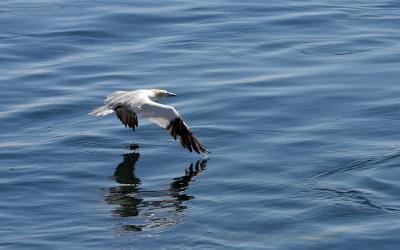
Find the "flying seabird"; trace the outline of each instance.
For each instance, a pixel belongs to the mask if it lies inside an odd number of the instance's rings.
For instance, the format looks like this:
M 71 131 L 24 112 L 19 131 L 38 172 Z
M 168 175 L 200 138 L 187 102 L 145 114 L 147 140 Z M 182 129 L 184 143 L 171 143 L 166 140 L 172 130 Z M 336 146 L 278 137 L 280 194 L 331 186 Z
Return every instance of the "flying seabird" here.
M 193 150 L 200 154 L 201 152 L 206 154 L 210 152 L 207 149 L 197 138 L 191 131 L 189 127 L 183 120 L 181 116 L 174 107 L 155 102 L 155 100 L 165 97 L 177 96 L 176 94 L 168 92 L 164 90 L 154 89 L 142 89 L 144 90 L 126 91 L 118 91 L 114 92 L 105 99 L 105 105 L 97 108 L 90 112 L 89 115 L 98 116 L 104 116 L 115 112 L 118 118 L 126 128 L 127 127 L 134 129 L 138 126 L 138 122 L 137 113 L 147 118 L 151 121 L 168 130 L 171 135 L 175 140 L 179 137 L 180 142 L 182 146 L 191 152 Z

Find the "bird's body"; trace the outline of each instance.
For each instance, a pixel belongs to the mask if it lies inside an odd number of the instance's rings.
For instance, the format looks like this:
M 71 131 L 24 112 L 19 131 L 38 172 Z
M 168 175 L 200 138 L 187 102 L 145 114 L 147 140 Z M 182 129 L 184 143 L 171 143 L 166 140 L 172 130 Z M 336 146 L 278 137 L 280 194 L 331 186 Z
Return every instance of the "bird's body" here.
M 209 152 L 190 130 L 189 126 L 185 123 L 180 115 L 174 107 L 157 103 L 154 100 L 164 97 L 176 95 L 163 90 L 153 89 L 142 89 L 144 90 L 126 91 L 117 91 L 108 96 L 105 101 L 105 105 L 95 109 L 89 114 L 96 116 L 104 116 L 115 112 L 117 116 L 126 127 L 128 126 L 134 130 L 138 125 L 137 113 L 147 118 L 162 127 L 168 130 L 175 140 L 179 137 L 182 146 L 190 151 L 194 150 L 198 153 L 207 153 Z

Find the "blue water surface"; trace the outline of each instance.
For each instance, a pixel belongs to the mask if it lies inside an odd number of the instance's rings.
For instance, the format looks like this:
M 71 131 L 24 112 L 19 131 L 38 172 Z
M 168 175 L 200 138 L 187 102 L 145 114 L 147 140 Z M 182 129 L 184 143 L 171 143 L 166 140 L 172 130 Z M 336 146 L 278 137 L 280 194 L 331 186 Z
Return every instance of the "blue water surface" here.
M 156 1 L 2 0 L 0 7 L 0 249 L 397 249 L 400 244 L 400 121 L 400 2 L 391 0 L 317 0 L 313 1 L 273 0 L 231 1 L 227 0 L 201 1 L 178 0 Z M 91 109 L 102 104 L 105 96 L 116 90 L 133 90 L 141 88 L 160 88 L 177 93 L 177 97 L 163 102 L 177 108 L 195 133 L 212 152 L 208 159 L 186 151 L 163 130 L 145 119 L 139 119 L 140 127 L 134 132 L 124 128 L 114 116 L 95 118 L 87 116 Z

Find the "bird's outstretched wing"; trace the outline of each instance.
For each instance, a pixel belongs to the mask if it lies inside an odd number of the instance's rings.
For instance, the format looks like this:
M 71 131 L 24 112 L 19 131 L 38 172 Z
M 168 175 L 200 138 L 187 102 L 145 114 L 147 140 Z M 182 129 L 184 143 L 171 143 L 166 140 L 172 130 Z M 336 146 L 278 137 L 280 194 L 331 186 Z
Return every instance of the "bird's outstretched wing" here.
M 138 125 L 138 121 L 137 116 L 135 112 L 129 109 L 123 108 L 125 107 L 120 106 L 115 109 L 116 114 L 118 118 L 126 128 L 128 125 L 128 127 L 133 129 L 134 130 Z
M 171 136 L 176 140 L 179 138 L 181 145 L 185 148 L 191 152 L 194 150 L 198 153 L 210 153 L 207 149 L 197 138 L 191 131 L 189 127 L 183 120 L 179 113 L 173 107 L 157 103 L 150 100 L 143 104 L 140 108 L 140 114 L 146 117 L 153 122 L 166 129 L 170 132 Z
M 179 136 L 180 142 L 183 147 L 188 149 L 192 153 L 192 149 L 198 153 L 202 152 L 203 153 L 209 153 L 209 151 L 205 147 L 197 138 L 191 131 L 190 129 L 182 119 L 181 117 L 177 117 L 175 120 L 171 121 L 170 122 L 166 129 L 167 129 L 176 141 L 177 137 L 178 136 Z

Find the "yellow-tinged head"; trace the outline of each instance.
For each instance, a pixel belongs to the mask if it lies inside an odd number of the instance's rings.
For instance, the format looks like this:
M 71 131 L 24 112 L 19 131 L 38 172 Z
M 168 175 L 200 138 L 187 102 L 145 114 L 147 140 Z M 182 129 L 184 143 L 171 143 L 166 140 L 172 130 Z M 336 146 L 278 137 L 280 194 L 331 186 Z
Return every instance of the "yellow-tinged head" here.
M 169 92 L 165 90 L 157 89 L 151 89 L 151 97 L 156 98 L 173 97 L 177 95 L 174 93 Z

